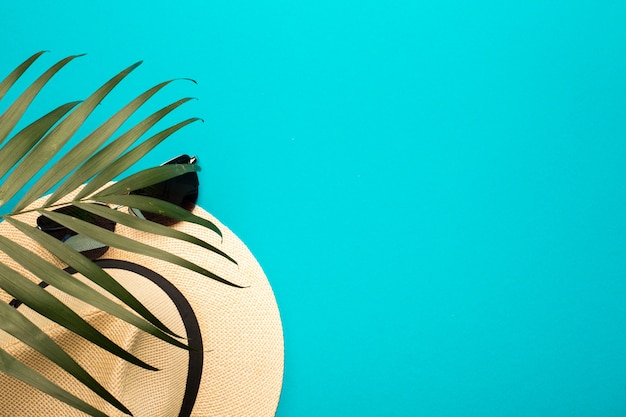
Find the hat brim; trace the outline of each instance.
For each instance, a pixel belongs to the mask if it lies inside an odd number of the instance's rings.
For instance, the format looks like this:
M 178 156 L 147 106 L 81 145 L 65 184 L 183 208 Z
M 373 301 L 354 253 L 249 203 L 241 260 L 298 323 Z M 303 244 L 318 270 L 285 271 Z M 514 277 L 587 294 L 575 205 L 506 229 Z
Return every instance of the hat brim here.
M 31 311 L 25 305 L 19 308 L 42 328 L 137 416 L 192 416 L 265 417 L 275 415 L 282 384 L 284 349 L 282 327 L 276 301 L 270 285 L 262 269 L 244 243 L 224 225 L 200 207 L 196 207 L 193 213 L 214 222 L 222 232 L 223 238 L 198 225 L 182 222 L 171 226 L 215 245 L 237 261 L 237 266 L 221 256 L 189 243 L 151 235 L 117 224 L 116 233 L 179 255 L 245 288 L 230 287 L 173 264 L 110 247 L 99 263 L 114 277 L 174 331 L 185 336 L 196 349 L 189 352 L 161 341 L 107 314 L 94 309 L 53 288 L 46 288 L 71 307 L 89 322 L 121 346 L 160 371 L 149 371 L 127 363 Z M 78 411 L 4 374 L 0 374 L 0 403 L 4 414 L 14 416 L 84 415 Z M 123 415 L 38 353 L 2 332 L 0 336 L 0 346 L 19 360 L 38 371 L 83 400 L 112 415 Z M 7 223 L 1 222 L 0 234 L 18 242 L 63 267 L 58 261 Z M 34 226 L 38 214 L 30 213 L 21 219 Z M 0 253 L 0 261 L 19 269 L 8 257 Z M 0 291 L 0 300 L 7 303 L 13 297 Z

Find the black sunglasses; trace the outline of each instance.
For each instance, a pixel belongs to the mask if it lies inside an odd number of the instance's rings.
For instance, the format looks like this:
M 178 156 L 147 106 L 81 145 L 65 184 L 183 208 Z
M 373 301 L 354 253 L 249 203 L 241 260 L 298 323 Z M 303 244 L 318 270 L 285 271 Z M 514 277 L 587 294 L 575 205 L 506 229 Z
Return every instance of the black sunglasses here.
M 196 172 L 189 172 L 154 185 L 131 192 L 131 194 L 152 197 L 171 203 L 190 211 L 194 208 L 198 198 L 199 180 Z M 37 218 L 37 227 L 41 230 L 61 241 L 65 242 L 72 238 L 74 243 L 72 246 L 76 248 L 85 256 L 93 260 L 102 256 L 108 250 L 107 246 L 98 245 L 94 248 L 88 248 L 98 242 L 89 242 L 85 250 L 80 250 L 81 244 L 76 242 L 77 233 L 70 229 L 42 215 Z M 115 231 L 116 222 L 110 220 L 74 206 L 66 206 L 53 211 L 59 213 L 66 214 L 101 227 L 110 231 Z M 161 215 L 130 208 L 130 212 L 139 217 L 161 224 L 169 226 L 175 224 L 178 220 Z M 181 155 L 161 165 L 176 164 L 196 164 L 197 158 L 186 155 Z

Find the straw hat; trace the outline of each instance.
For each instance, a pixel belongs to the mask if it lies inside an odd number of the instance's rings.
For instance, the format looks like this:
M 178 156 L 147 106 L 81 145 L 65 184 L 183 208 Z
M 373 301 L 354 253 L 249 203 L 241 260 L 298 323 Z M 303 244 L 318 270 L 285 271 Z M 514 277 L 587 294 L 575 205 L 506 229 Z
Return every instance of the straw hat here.
M 237 266 L 219 256 L 190 244 L 165 238 L 159 238 L 116 224 L 116 233 L 144 242 L 184 257 L 244 288 L 233 288 L 169 263 L 111 248 L 97 262 L 154 313 L 162 322 L 179 335 L 185 335 L 196 349 L 190 352 L 168 344 L 49 286 L 45 289 L 55 295 L 112 340 L 160 371 L 149 371 L 128 363 L 96 346 L 21 305 L 18 309 L 40 327 L 108 390 L 138 417 L 161 417 L 184 416 L 265 417 L 275 415 L 281 389 L 283 370 L 283 335 L 279 313 L 271 287 L 260 266 L 247 248 L 233 233 L 200 207 L 196 207 L 193 213 L 215 223 L 223 233 L 223 241 L 212 232 L 194 224 L 181 222 L 171 226 L 196 236 L 218 247 L 238 261 Z M 0 374 L 0 416 L 84 416 L 81 412 L 5 374 Z M 124 415 L 40 354 L 0 330 L 0 348 L 80 398 L 111 416 Z M 65 267 L 43 248 L 5 222 L 0 224 L 0 234 L 29 248 L 60 267 Z M 17 270 L 24 270 L 4 254 L 0 252 L 0 261 Z M 19 218 L 32 225 L 36 223 L 37 213 L 28 213 Z M 0 302 L 9 302 L 13 297 L 0 290 Z M 78 274 L 74 275 L 89 285 L 96 286 Z

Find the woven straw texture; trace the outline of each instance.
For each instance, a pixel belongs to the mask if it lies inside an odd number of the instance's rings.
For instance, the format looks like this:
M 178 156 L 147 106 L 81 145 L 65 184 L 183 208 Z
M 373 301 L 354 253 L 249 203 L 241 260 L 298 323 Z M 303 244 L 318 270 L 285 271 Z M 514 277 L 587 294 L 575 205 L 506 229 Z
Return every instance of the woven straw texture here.
M 215 223 L 223 233 L 223 242 L 216 234 L 199 226 L 187 223 L 178 223 L 173 227 L 196 236 L 218 247 L 238 261 L 237 266 L 219 256 L 191 244 L 153 236 L 117 225 L 116 233 L 144 242 L 182 256 L 227 279 L 245 287 L 241 289 L 227 286 L 172 264 L 110 248 L 103 258 L 130 261 L 150 268 L 174 284 L 190 303 L 201 327 L 204 346 L 204 362 L 200 389 L 191 415 L 197 417 L 265 417 L 275 415 L 282 384 L 284 347 L 281 321 L 274 294 L 260 266 L 245 245 L 227 228 L 200 207 L 193 212 Z M 123 361 L 22 306 L 18 308 L 42 328 L 79 363 L 138 417 L 177 417 L 184 391 L 187 373 L 188 353 L 150 336 L 107 314 L 96 310 L 48 286 L 48 291 L 58 297 L 108 337 L 141 359 L 158 368 L 156 372 L 143 369 Z M 80 416 L 84 414 L 10 377 L 0 373 L 0 417 L 35 416 Z M 18 359 L 84 400 L 112 416 L 124 415 L 91 392 L 38 353 L 0 330 L 0 347 Z M 110 274 L 137 297 L 167 325 L 178 334 L 185 334 L 183 324 L 174 305 L 161 289 L 141 276 L 129 271 L 107 269 Z M 65 266 L 4 221 L 0 226 L 0 234 L 22 244 L 59 266 Z M 1 252 L 0 259 L 17 270 L 24 270 Z M 29 213 L 19 219 L 35 225 L 37 213 Z M 7 302 L 13 298 L 0 290 L 0 301 Z

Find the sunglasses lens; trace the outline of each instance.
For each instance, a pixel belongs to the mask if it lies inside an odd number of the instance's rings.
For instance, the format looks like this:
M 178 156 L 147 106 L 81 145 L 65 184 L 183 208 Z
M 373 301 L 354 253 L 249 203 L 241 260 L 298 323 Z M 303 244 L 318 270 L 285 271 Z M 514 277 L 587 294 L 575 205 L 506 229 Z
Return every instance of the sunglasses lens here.
M 174 204 L 187 210 L 192 211 L 196 203 L 198 198 L 199 180 L 196 172 L 190 172 L 151 186 L 131 192 L 131 194 L 151 197 Z M 166 225 L 175 224 L 177 220 L 160 215 L 142 211 L 141 214 L 148 220 Z M 184 155 L 166 163 L 167 164 L 189 164 L 193 160 L 188 156 Z
M 74 206 L 67 206 L 53 211 L 55 212 L 68 215 L 98 226 L 110 231 L 114 231 L 116 226 L 115 222 L 89 212 Z M 37 218 L 37 226 L 43 231 L 55 238 L 63 242 L 78 234 L 70 229 L 42 215 Z M 100 248 L 91 249 L 81 252 L 85 256 L 91 259 L 95 259 L 101 257 L 108 249 L 108 247 L 98 247 Z

